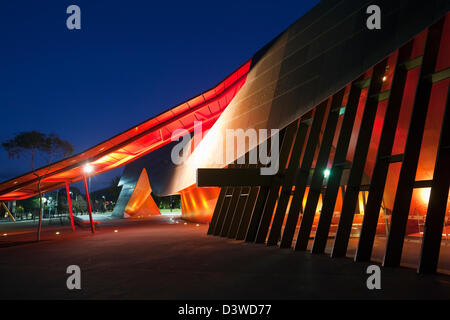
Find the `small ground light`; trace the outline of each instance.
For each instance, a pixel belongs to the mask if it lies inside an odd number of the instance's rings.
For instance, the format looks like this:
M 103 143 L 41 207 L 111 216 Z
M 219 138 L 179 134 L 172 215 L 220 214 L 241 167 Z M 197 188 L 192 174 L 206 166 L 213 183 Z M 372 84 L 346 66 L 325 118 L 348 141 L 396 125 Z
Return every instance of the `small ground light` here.
M 199 227 L 199 224 L 196 224 L 197 227 Z
M 119 231 L 117 229 L 113 231 L 116 233 Z
M 4 233 L 3 236 L 7 236 L 7 233 Z
M 329 169 L 325 169 L 323 173 L 325 178 L 328 178 L 330 174 L 330 170 Z
M 54 234 L 59 235 L 61 233 L 58 231 Z
M 382 80 L 384 83 L 387 79 L 387 77 L 385 76 L 383 76 Z
M 186 221 L 184 224 L 185 225 L 187 225 Z

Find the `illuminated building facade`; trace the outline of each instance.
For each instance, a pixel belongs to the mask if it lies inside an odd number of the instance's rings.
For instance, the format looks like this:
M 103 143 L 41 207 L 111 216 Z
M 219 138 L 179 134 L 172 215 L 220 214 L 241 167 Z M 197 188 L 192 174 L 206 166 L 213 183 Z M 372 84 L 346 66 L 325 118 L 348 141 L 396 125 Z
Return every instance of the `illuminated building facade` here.
M 421 252 L 417 264 L 419 272 L 436 272 L 441 245 L 450 237 L 448 191 L 449 187 L 450 143 L 449 79 L 450 71 L 450 3 L 443 0 L 417 1 L 377 1 L 382 13 L 381 29 L 368 30 L 366 8 L 373 2 L 356 0 L 327 0 L 321 2 L 258 52 L 217 86 L 82 153 L 54 164 L 44 178 L 42 189 L 48 191 L 84 179 L 83 166 L 88 162 L 97 174 L 126 164 L 120 183 L 122 190 L 114 212 L 116 216 L 157 214 L 150 192 L 159 196 L 181 194 L 182 218 L 197 222 L 211 222 L 209 233 L 252 242 L 323 253 L 328 246 L 333 257 L 348 255 L 349 242 L 356 240 L 355 261 L 372 260 L 374 242 L 384 238 L 383 263 L 387 266 L 400 266 L 405 238 L 414 238 L 421 242 Z M 218 153 L 225 153 L 224 137 L 227 129 L 281 129 L 280 171 L 269 184 L 250 179 L 252 166 L 228 163 L 228 168 L 242 171 L 215 170 L 216 178 L 197 187 L 197 168 L 224 168 L 211 160 Z M 178 165 L 171 163 L 172 135 L 181 127 L 193 133 L 195 121 L 202 121 L 200 143 L 192 146 L 191 161 Z M 36 178 L 30 173 L 0 184 L 0 200 L 24 199 L 36 194 Z M 231 185 L 222 184 L 220 177 L 233 174 L 242 182 Z M 259 146 L 250 141 L 236 158 Z

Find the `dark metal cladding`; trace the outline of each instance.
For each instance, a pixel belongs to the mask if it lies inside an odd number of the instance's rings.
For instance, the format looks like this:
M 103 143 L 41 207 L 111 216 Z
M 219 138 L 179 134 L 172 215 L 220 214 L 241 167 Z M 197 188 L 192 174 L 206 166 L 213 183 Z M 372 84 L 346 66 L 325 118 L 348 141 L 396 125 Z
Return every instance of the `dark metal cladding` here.
M 376 2 L 382 9 L 382 25 L 380 30 L 369 30 L 366 25 L 367 14 L 366 9 L 373 1 L 363 0 L 326 0 L 321 2 L 265 46 L 252 57 L 252 64 L 245 84 L 229 108 L 233 108 L 234 120 L 227 125 L 229 128 L 242 127 L 242 123 L 248 123 L 248 127 L 252 127 L 252 121 L 264 121 L 263 127 L 282 129 L 305 114 L 317 105 L 357 78 L 366 71 L 444 15 L 450 8 L 449 2 L 445 0 L 434 0 L 424 1 L 420 0 L 401 1 L 381 0 Z M 165 175 L 154 176 L 155 172 L 149 163 L 148 171 L 155 193 L 159 196 L 170 195 L 181 190 L 170 182 L 177 181 L 178 168 L 168 166 Z M 134 166 L 133 162 L 126 166 Z

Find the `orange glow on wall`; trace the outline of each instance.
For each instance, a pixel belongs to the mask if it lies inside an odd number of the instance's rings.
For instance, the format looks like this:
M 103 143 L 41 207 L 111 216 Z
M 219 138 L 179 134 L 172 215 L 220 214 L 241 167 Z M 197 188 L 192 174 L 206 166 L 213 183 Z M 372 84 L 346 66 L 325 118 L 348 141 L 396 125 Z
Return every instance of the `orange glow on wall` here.
M 423 200 L 424 205 L 428 206 L 429 198 L 430 198 L 431 188 L 421 188 L 420 191 L 420 195 L 422 202 Z
M 185 189 L 180 192 L 181 198 L 181 204 L 182 218 L 189 221 L 202 223 L 206 223 L 210 221 L 220 192 L 220 188 L 216 187 L 212 187 L 198 188 L 194 185 Z

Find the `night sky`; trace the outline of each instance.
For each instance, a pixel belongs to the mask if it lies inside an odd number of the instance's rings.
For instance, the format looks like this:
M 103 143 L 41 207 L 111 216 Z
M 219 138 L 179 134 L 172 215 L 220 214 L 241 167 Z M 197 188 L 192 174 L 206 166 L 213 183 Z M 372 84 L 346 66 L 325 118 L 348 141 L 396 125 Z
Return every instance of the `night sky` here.
M 22 131 L 38 130 L 47 133 L 53 132 L 72 143 L 77 154 L 123 131 L 208 89 L 219 82 L 249 58 L 258 50 L 320 1 L 295 0 L 257 1 L 154 1 L 46 0 L 0 0 L 0 106 L 2 111 L 0 137 L 1 143 Z M 24 160 L 9 160 L 6 151 L 0 149 L 0 182 L 28 172 L 31 166 Z M 67 30 L 66 25 L 66 9 L 71 3 L 81 7 L 81 30 Z M 97 189 L 108 185 L 112 177 L 121 174 L 122 168 L 93 178 L 92 188 Z

